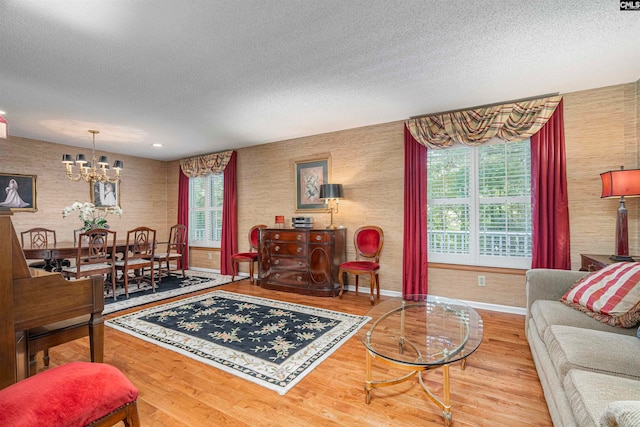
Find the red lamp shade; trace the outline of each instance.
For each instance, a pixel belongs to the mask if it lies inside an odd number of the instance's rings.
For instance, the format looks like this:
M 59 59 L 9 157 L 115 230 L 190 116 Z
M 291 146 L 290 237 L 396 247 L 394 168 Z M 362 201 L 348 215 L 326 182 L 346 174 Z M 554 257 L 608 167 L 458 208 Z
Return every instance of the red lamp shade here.
M 7 130 L 8 124 L 6 120 L 1 114 L 0 116 L 0 138 L 6 139 L 7 137 Z
M 619 170 L 609 171 L 601 174 L 602 186 L 602 198 L 610 197 L 631 196 L 636 196 L 640 195 L 640 169 L 634 169 L 628 170 L 623 169 Z
M 625 196 L 636 196 L 640 195 L 640 169 L 626 170 L 622 167 L 621 170 L 610 171 L 601 174 L 602 186 L 602 193 L 601 198 L 620 197 L 616 226 L 616 239 L 615 254 L 610 257 L 613 261 L 635 261 L 629 256 L 627 211 L 624 199 Z

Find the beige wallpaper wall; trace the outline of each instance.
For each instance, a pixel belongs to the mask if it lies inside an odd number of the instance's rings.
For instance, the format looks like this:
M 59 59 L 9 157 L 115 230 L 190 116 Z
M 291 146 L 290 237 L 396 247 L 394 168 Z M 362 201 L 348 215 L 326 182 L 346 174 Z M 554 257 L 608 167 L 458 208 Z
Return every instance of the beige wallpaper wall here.
M 345 196 L 333 221 L 347 228 L 349 241 L 348 257 L 355 256 L 351 241 L 355 228 L 367 224 L 379 225 L 385 230 L 385 243 L 381 258 L 381 285 L 384 290 L 401 291 L 402 268 L 403 192 L 403 122 L 399 121 L 239 149 L 238 154 L 238 204 L 239 250 L 248 250 L 246 234 L 251 226 L 258 223 L 273 224 L 275 215 L 285 215 L 288 224 L 292 216 L 312 216 L 317 227 L 329 225 L 329 213 L 296 213 L 294 207 L 294 165 L 296 161 L 331 157 L 331 182 L 344 184 Z M 627 168 L 638 168 L 638 136 L 640 132 L 640 82 L 564 94 L 565 128 L 568 188 L 570 207 L 572 268 L 579 269 L 581 253 L 613 253 L 617 200 L 600 199 L 600 173 L 623 165 Z M 35 214 L 17 213 L 13 218 L 18 230 L 44 224 L 68 234 L 78 225 L 72 218 L 61 219 L 61 209 L 74 201 L 88 199 L 88 184 L 70 182 L 65 178 L 59 160 L 64 152 L 76 153 L 79 149 L 38 141 L 12 137 L 0 141 L 0 172 L 38 174 L 39 211 Z M 178 162 L 163 162 L 121 156 L 125 162 L 122 189 L 123 218 L 110 221 L 118 232 L 146 223 L 165 232 L 177 219 Z M 472 271 L 431 267 L 429 274 L 430 293 L 485 303 L 519 307 L 525 307 L 524 271 L 509 272 L 490 270 Z M 638 199 L 628 199 L 631 252 L 640 253 L 638 221 L 640 214 Z M 219 252 L 194 248 L 191 252 L 191 266 L 219 269 Z M 486 287 L 478 287 L 478 275 L 486 276 Z
M 75 201 L 85 202 L 90 200 L 90 185 L 85 182 L 72 182 L 66 178 L 61 160 L 64 153 L 71 154 L 83 153 L 89 157 L 92 150 L 10 136 L 8 139 L 0 139 L 0 173 L 36 175 L 37 197 L 38 212 L 15 212 L 12 218 L 16 231 L 20 232 L 33 227 L 43 227 L 55 229 L 58 241 L 73 241 L 73 230 L 82 226 L 80 219 L 74 214 L 66 218 L 61 217 L 63 208 L 70 205 Z M 112 215 L 107 217 L 110 227 L 118 233 L 118 239 L 126 239 L 126 231 L 139 226 L 148 226 L 157 230 L 159 240 L 165 240 L 168 233 L 167 202 L 167 163 L 164 162 L 114 154 L 99 150 L 96 155 L 107 154 L 112 162 L 117 158 L 123 160 L 125 168 L 121 173 L 120 198 L 121 206 L 124 211 L 122 218 Z

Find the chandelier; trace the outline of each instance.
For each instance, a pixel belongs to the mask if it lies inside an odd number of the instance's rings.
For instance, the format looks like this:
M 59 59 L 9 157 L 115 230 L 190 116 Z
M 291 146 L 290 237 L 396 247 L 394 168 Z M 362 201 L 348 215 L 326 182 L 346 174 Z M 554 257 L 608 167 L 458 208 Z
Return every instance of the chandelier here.
M 115 177 L 110 177 L 108 173 L 109 163 L 107 156 L 101 156 L 97 160 L 95 149 L 95 135 L 101 132 L 97 130 L 88 130 L 93 136 L 93 142 L 92 161 L 88 162 L 84 154 L 77 154 L 75 161 L 71 155 L 67 154 L 63 155 L 62 161 L 65 165 L 67 178 L 75 182 L 82 180 L 89 182 L 95 182 L 93 181 L 116 183 L 120 179 L 119 174 L 121 169 L 123 169 L 123 162 L 120 160 L 115 160 L 113 167 L 115 171 Z M 79 166 L 79 172 L 76 174 L 73 173 L 73 165 Z

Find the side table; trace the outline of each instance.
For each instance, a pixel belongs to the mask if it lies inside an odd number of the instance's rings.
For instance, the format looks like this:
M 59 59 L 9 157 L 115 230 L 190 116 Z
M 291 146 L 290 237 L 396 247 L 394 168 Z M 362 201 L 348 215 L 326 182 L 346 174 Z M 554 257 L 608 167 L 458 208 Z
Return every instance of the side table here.
M 581 254 L 581 266 L 580 271 L 588 271 L 590 272 L 599 270 L 605 267 L 618 261 L 611 260 L 609 255 L 589 254 Z M 636 256 L 633 256 L 634 260 L 640 260 L 640 257 Z

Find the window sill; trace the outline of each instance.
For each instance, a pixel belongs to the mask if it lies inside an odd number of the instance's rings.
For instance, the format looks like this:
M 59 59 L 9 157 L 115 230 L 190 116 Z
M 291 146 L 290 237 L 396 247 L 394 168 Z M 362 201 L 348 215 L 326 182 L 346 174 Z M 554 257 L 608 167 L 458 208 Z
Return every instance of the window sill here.
M 466 271 L 481 272 L 488 273 L 505 274 L 520 275 L 525 276 L 527 269 L 521 269 L 498 267 L 494 267 L 478 266 L 457 264 L 437 263 L 433 263 L 429 262 L 427 267 L 431 268 L 453 270 Z

